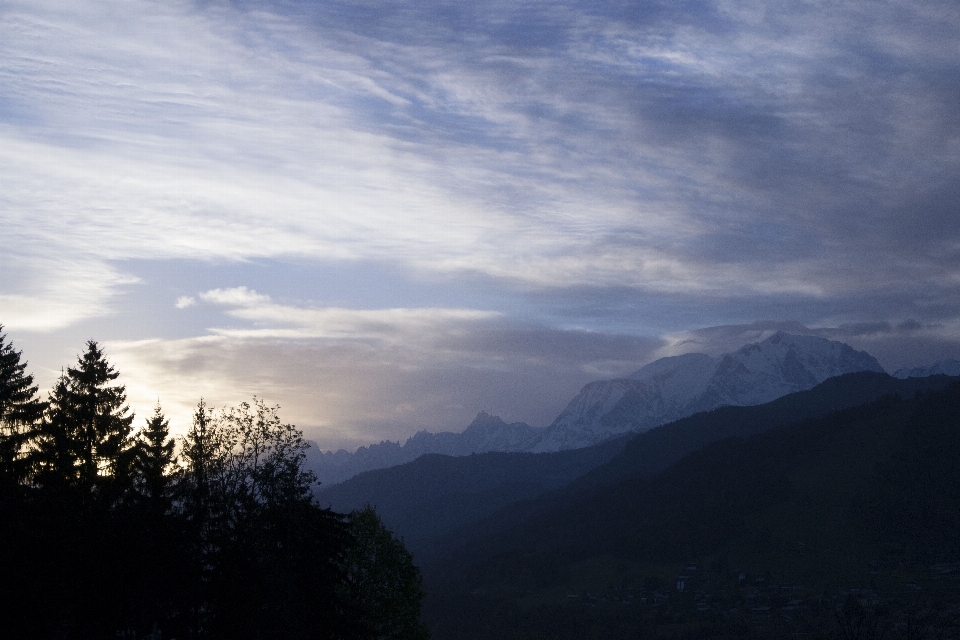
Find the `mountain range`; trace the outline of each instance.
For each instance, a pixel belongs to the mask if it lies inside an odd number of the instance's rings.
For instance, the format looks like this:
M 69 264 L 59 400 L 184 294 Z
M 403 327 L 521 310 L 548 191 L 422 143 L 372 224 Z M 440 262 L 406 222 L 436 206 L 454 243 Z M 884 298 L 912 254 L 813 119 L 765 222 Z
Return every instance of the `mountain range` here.
M 747 406 L 765 403 L 787 394 L 808 389 L 831 377 L 859 371 L 884 372 L 883 368 L 872 356 L 842 343 L 813 336 L 801 336 L 778 332 L 761 342 L 746 345 L 734 352 L 714 357 L 699 352 L 658 359 L 623 379 L 594 382 L 586 385 L 542 435 L 531 450 L 539 452 L 578 448 L 630 431 L 641 432 L 677 419 L 726 405 Z
M 530 500 L 566 485 L 617 456 L 630 436 L 624 436 L 588 448 L 540 454 L 525 452 L 491 452 L 461 456 L 424 454 L 414 461 L 388 468 L 367 471 L 341 483 L 322 488 L 315 494 L 320 504 L 339 512 L 348 512 L 372 504 L 386 526 L 403 537 L 406 546 L 419 561 L 437 552 L 437 540 L 480 520 L 510 505 Z
M 398 442 L 386 441 L 361 447 L 352 453 L 344 450 L 322 452 L 312 443 L 307 452 L 307 466 L 316 474 L 322 485 L 332 485 L 353 477 L 365 471 L 392 467 L 410 462 L 426 454 L 440 454 L 450 456 L 465 456 L 475 453 L 494 452 L 515 452 L 528 451 L 542 431 L 522 422 L 507 424 L 500 418 L 481 411 L 469 426 L 462 433 L 448 432 L 433 433 L 423 430 L 411 437 L 402 445 Z
M 828 379 L 812 389 L 790 394 L 761 405 L 742 407 L 727 406 L 689 416 L 638 434 L 627 434 L 587 448 L 535 454 L 528 452 L 491 452 L 466 456 L 424 455 L 414 461 L 388 468 L 368 471 L 336 485 L 321 488 L 316 495 L 321 504 L 345 513 L 372 504 L 386 525 L 402 537 L 419 562 L 430 564 L 445 556 L 469 557 L 478 540 L 496 535 L 543 512 L 580 499 L 597 488 L 634 476 L 651 476 L 661 472 L 688 455 L 712 443 L 731 437 L 742 438 L 889 397 L 908 398 L 947 387 L 952 379 L 942 375 L 923 378 L 895 379 L 885 373 L 859 372 Z
M 695 353 L 655 361 L 626 378 L 589 383 L 548 429 L 538 429 L 481 413 L 463 434 L 422 432 L 394 449 L 418 457 L 403 464 L 367 471 L 317 491 L 318 502 L 341 512 L 373 504 L 385 524 L 406 542 L 423 574 L 426 616 L 434 638 L 473 638 L 794 637 L 960 637 L 960 547 L 957 543 L 960 480 L 960 381 L 947 375 L 958 367 L 949 361 L 887 375 L 870 355 L 824 339 L 780 333 L 721 357 Z M 498 440 L 515 450 L 463 454 L 473 448 L 496 445 Z M 420 452 L 445 446 L 448 455 Z
M 746 345 L 734 352 L 716 356 L 696 352 L 658 359 L 624 378 L 587 383 L 549 427 L 539 429 L 522 422 L 507 424 L 501 418 L 481 412 L 463 433 L 421 431 L 403 443 L 387 441 L 350 451 L 322 452 L 316 447 L 309 448 L 307 463 L 324 485 L 339 483 L 362 472 L 408 463 L 427 453 L 458 456 L 489 452 L 555 452 L 588 447 L 626 433 L 641 432 L 683 417 L 727 405 L 740 406 L 757 405 L 794 392 L 809 389 L 831 377 L 859 371 L 884 372 L 873 356 L 844 344 L 822 338 L 778 332 L 761 342 Z

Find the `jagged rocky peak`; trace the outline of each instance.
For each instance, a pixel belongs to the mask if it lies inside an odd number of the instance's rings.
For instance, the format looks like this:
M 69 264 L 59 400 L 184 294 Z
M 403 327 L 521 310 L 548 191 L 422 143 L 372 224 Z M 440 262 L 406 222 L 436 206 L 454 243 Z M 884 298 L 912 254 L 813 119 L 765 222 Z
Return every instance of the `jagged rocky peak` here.
M 311 468 L 322 482 L 329 484 L 340 482 L 364 471 L 393 466 L 412 461 L 423 454 L 436 453 L 454 456 L 462 456 L 493 451 L 514 452 L 528 450 L 542 430 L 521 422 L 507 424 L 500 417 L 481 411 L 463 432 L 431 432 L 423 429 L 407 439 L 405 443 L 386 441 L 360 448 L 353 454 L 343 451 L 310 456 Z
M 508 426 L 499 416 L 491 415 L 485 411 L 481 410 L 474 419 L 467 427 L 465 431 L 472 431 L 489 430 L 501 428 Z

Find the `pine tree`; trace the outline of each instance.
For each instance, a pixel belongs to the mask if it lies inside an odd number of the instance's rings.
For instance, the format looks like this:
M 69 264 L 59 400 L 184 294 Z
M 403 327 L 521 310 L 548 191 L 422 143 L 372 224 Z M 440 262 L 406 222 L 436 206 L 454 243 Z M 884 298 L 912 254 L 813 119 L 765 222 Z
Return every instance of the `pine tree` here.
M 43 405 L 36 397 L 37 387 L 33 385 L 33 376 L 25 373 L 27 362 L 21 362 L 21 352 L 15 351 L 2 332 L 4 326 L 0 325 L 0 476 L 22 482 L 25 471 L 23 456 L 27 442 L 32 434 L 32 429 L 42 416 Z
M 65 373 L 62 373 L 48 397 L 46 414 L 37 429 L 34 444 L 34 449 L 31 454 L 34 479 L 39 486 L 49 488 L 79 485 L 79 473 L 76 426 L 70 411 L 71 406 L 69 381 Z
M 197 525 L 206 520 L 208 505 L 209 481 L 215 448 L 216 428 L 212 411 L 201 398 L 194 413 L 191 428 L 181 440 L 181 455 L 186 467 L 181 491 L 187 516 Z
M 147 504 L 157 513 L 162 514 L 169 508 L 171 500 L 171 468 L 173 464 L 175 442 L 169 437 L 169 423 L 163 414 L 158 401 L 152 416 L 148 420 L 145 428 L 139 432 L 135 447 L 134 472 L 139 491 Z
M 134 417 L 126 404 L 125 387 L 111 384 L 119 375 L 107 361 L 100 346 L 92 340 L 87 343 L 87 351 L 80 357 L 76 368 L 68 368 L 58 381 L 50 395 L 46 416 L 37 433 L 36 455 L 38 478 L 41 484 L 63 483 L 97 491 L 112 487 L 114 498 L 129 480 L 133 441 L 130 434 Z
M 134 417 L 126 405 L 125 386 L 107 386 L 120 376 L 106 360 L 101 348 L 92 340 L 87 343 L 88 350 L 80 357 L 77 368 L 68 368 L 67 375 L 70 381 L 71 395 L 74 402 L 73 412 L 79 426 L 82 482 L 95 485 L 99 476 L 115 477 L 125 471 L 125 456 L 130 450 L 133 443 L 130 437 Z

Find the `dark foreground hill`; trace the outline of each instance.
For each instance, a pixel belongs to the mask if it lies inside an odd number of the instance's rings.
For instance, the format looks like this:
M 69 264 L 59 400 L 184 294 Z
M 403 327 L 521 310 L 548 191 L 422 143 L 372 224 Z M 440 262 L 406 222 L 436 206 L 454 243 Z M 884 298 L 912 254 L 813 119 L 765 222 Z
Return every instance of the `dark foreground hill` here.
M 894 395 L 866 404 L 745 437 L 728 437 L 702 447 L 658 474 L 649 467 L 628 474 L 623 457 L 632 455 L 630 447 L 607 467 L 621 465 L 617 472 L 564 491 L 567 501 L 546 501 L 551 505 L 461 550 L 458 556 L 433 565 L 428 573 L 427 617 L 435 638 L 505 638 L 780 637 L 796 633 L 850 637 L 955 637 L 960 587 L 960 386 L 907 399 Z
M 622 449 L 628 436 L 583 449 L 551 453 L 485 453 L 466 456 L 424 455 L 412 462 L 386 469 L 364 472 L 344 482 L 317 492 L 318 502 L 337 511 L 346 513 L 369 504 L 375 507 L 384 524 L 403 537 L 407 548 L 418 557 L 429 551 L 433 540 L 460 528 L 468 526 L 510 504 L 531 499 L 563 486 L 616 456 Z

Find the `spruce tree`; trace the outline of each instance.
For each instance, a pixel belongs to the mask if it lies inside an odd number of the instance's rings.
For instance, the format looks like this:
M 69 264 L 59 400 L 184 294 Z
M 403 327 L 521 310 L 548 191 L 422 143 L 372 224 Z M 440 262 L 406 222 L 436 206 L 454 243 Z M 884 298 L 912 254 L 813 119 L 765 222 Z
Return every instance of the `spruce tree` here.
M 181 455 L 186 468 L 182 481 L 181 491 L 187 517 L 200 527 L 208 517 L 209 478 L 211 474 L 217 431 L 212 411 L 201 398 L 194 413 L 191 428 L 181 440 Z
M 105 358 L 102 349 L 92 340 L 87 343 L 87 351 L 80 357 L 77 368 L 68 368 L 67 373 L 74 402 L 73 410 L 79 427 L 82 476 L 85 483 L 96 484 L 98 476 L 114 477 L 126 471 L 127 454 L 133 443 L 130 437 L 134 417 L 126 404 L 125 387 L 121 385 L 109 386 L 119 375 Z
M 171 479 L 170 474 L 174 456 L 174 442 L 169 436 L 169 422 L 165 417 L 158 401 L 152 416 L 147 421 L 146 427 L 139 432 L 135 446 L 134 473 L 140 494 L 153 511 L 162 514 L 169 508 L 171 495 L 170 489 Z
M 31 453 L 34 480 L 40 487 L 51 488 L 60 488 L 79 484 L 79 463 L 77 426 L 71 412 L 72 405 L 69 381 L 65 373 L 61 373 L 54 387 L 49 394 L 45 416 L 35 432 L 34 449 Z
M 21 352 L 17 351 L 8 343 L 0 325 L 0 476 L 22 482 L 25 471 L 23 456 L 28 441 L 32 434 L 32 429 L 42 416 L 44 406 L 36 397 L 37 387 L 33 385 L 33 377 L 25 372 L 27 362 L 21 362 Z
M 124 385 L 110 385 L 119 375 L 105 358 L 102 350 L 94 340 L 87 342 L 87 351 L 79 358 L 77 367 L 68 368 L 58 381 L 50 395 L 46 417 L 38 430 L 37 451 L 38 473 L 44 484 L 61 482 L 99 491 L 111 486 L 114 495 L 125 486 L 129 478 L 133 441 L 130 435 L 134 417 L 127 406 Z

